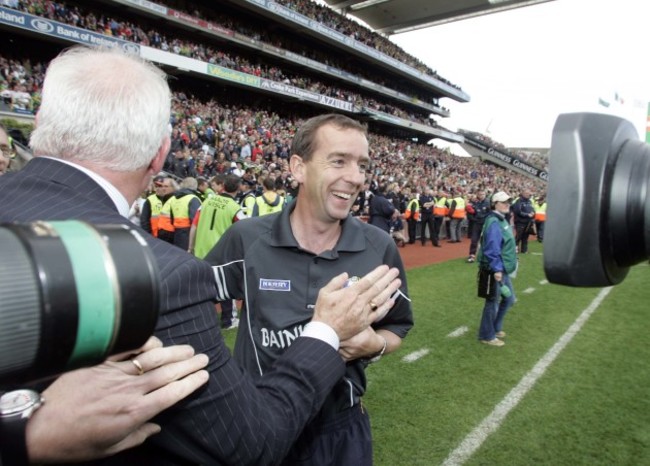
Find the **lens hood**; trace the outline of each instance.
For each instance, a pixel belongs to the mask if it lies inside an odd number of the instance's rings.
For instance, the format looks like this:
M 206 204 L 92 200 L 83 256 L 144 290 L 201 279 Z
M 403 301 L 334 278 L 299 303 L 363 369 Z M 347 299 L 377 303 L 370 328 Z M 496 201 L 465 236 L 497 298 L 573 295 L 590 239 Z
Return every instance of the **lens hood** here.
M 624 119 L 608 115 L 588 113 L 560 114 L 553 129 L 547 201 L 548 205 L 544 249 L 544 267 L 548 280 L 554 283 L 581 287 L 614 285 L 620 283 L 628 273 L 629 267 L 647 257 L 649 238 L 647 223 L 649 206 L 647 185 L 650 174 L 650 158 L 647 145 L 641 142 L 633 125 Z

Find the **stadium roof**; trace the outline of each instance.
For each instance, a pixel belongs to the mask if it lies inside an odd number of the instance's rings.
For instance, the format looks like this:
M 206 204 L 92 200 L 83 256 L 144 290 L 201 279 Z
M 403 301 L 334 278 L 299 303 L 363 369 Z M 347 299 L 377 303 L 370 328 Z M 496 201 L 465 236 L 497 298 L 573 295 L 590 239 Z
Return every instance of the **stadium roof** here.
M 553 0 L 324 0 L 330 7 L 353 16 L 363 21 L 375 31 L 389 35 L 401 33 L 432 26 L 473 17 L 546 2 Z

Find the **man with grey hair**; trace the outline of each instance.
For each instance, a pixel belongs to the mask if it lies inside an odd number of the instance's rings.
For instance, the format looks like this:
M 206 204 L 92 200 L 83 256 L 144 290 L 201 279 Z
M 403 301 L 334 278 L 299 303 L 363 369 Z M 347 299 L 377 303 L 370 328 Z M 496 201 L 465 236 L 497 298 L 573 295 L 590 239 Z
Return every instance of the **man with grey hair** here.
M 171 367 L 159 366 L 170 361 L 165 352 L 107 366 L 113 377 L 98 369 L 103 384 L 93 384 L 94 392 L 87 393 L 90 382 L 82 377 L 47 396 L 47 400 L 27 421 L 22 453 L 32 462 L 81 461 L 122 452 L 109 460 L 117 464 L 264 464 L 279 463 L 345 370 L 344 358 L 338 353 L 339 343 L 366 329 L 371 321 L 385 317 L 383 308 L 371 309 L 369 302 L 382 292 L 399 289 L 398 271 L 385 266 L 376 268 L 350 287 L 344 287 L 349 275 L 341 272 L 319 290 L 313 317 L 291 347 L 257 383 L 233 361 L 220 333 L 214 306 L 217 290 L 211 266 L 172 245 L 142 233 L 155 258 L 160 276 L 160 313 L 155 334 L 166 345 L 186 344 L 209 357 L 209 379 L 203 371 L 185 386 L 183 376 L 200 369 L 205 360 L 189 364 L 187 347 L 171 360 Z M 161 169 L 169 148 L 170 91 L 163 73 L 152 65 L 120 50 L 74 47 L 51 61 L 44 81 L 41 104 L 31 144 L 36 157 L 21 171 L 0 177 L 0 222 L 78 219 L 90 222 L 126 224 L 129 207 Z M 204 387 L 160 415 L 147 431 L 140 430 L 145 421 L 170 405 L 170 397 L 159 401 L 154 383 L 177 390 L 176 401 L 203 383 Z M 123 451 L 154 435 L 139 448 Z M 2 439 L 1 450 L 15 447 Z M 143 407 L 147 395 L 155 395 L 149 405 Z M 84 403 L 91 396 L 95 403 Z

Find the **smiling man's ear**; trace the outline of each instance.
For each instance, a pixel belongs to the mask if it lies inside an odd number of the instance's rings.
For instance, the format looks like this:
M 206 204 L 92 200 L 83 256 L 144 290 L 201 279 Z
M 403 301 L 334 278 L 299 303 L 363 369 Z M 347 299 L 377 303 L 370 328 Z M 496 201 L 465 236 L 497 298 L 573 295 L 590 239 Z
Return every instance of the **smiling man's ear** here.
M 301 156 L 297 155 L 298 154 L 293 154 L 290 159 L 290 170 L 293 176 L 298 182 L 300 184 L 304 183 L 305 169 L 306 169 L 305 164 Z

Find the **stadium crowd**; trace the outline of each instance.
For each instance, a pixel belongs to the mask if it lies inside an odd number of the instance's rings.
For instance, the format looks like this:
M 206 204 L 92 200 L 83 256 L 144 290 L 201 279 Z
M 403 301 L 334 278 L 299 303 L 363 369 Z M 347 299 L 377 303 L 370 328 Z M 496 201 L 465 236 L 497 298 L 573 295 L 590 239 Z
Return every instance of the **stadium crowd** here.
M 514 151 L 508 148 L 500 142 L 496 141 L 487 135 L 470 131 L 464 131 L 463 133 L 469 135 L 475 139 L 483 142 L 505 153 L 518 158 L 521 160 L 525 161 L 538 168 L 548 171 L 548 154 L 544 154 L 532 151 Z
M 267 62 L 257 56 L 246 57 L 241 52 L 195 42 L 179 37 L 170 38 L 141 19 L 138 24 L 101 13 L 92 12 L 78 6 L 49 0 L 26 0 L 13 3 L 16 9 L 109 36 L 119 38 L 238 71 L 257 76 L 339 99 L 413 121 L 435 126 L 435 122 L 428 117 L 430 112 L 422 109 L 418 112 L 401 107 L 400 104 L 388 104 L 377 100 L 367 92 L 360 92 L 340 83 L 326 82 L 304 75 L 304 69 L 298 72 L 279 68 L 276 64 Z M 222 15 L 212 15 L 211 20 L 218 21 L 226 28 L 233 28 L 238 32 L 256 40 L 270 41 L 270 45 L 295 47 L 300 41 L 283 41 L 279 36 L 270 38 L 270 33 L 258 33 L 256 29 L 245 26 L 234 18 Z M 377 76 L 363 73 L 360 67 L 347 66 L 339 59 L 334 65 L 324 55 L 319 55 L 311 49 L 302 48 L 295 51 L 343 70 L 348 74 L 359 75 L 374 82 L 378 81 Z M 432 96 L 414 93 L 412 89 L 395 83 L 379 79 L 381 84 L 404 93 L 410 97 L 416 97 L 426 102 L 437 102 Z
M 41 63 L 33 63 L 30 61 L 23 63 L 20 60 L 8 58 L 0 55 L 0 97 L 5 105 L 12 111 L 21 112 L 32 113 L 37 109 L 38 105 L 43 76 L 46 65 Z
M 438 73 L 416 58 L 408 54 L 395 44 L 384 37 L 332 10 L 309 0 L 277 0 L 277 2 L 325 25 L 355 39 L 360 42 L 404 63 L 457 89 L 461 88 L 438 75 Z
M 214 100 L 201 100 L 182 92 L 176 92 L 173 99 L 172 134 L 172 147 L 166 168 L 179 179 L 188 176 L 209 177 L 235 169 L 257 173 L 271 172 L 284 181 L 286 189 L 290 187 L 287 163 L 291 138 L 303 119 L 297 116 L 282 115 L 275 109 L 254 108 L 243 105 L 235 106 Z M 490 192 L 500 189 L 515 193 L 526 187 L 536 192 L 543 190 L 541 182 L 472 158 L 459 158 L 433 146 L 371 134 L 370 145 L 375 164 L 368 180 L 375 184 L 392 184 L 399 194 L 405 187 L 423 192 L 426 186 L 447 191 L 459 189 L 468 195 L 483 190 Z M 12 89 L 19 85 L 31 89 L 31 106 L 35 109 L 40 97 L 38 85 L 43 81 L 44 65 L 26 60 L 10 59 L 0 56 L 2 85 Z
M 250 192 L 261 196 L 263 181 L 269 177 L 274 179 L 276 191 L 289 200 L 296 196 L 296 185 L 289 170 L 290 144 L 296 130 L 305 120 L 300 116 L 281 116 L 273 111 L 243 106 L 223 105 L 213 99 L 206 102 L 177 93 L 174 99 L 172 123 L 172 146 L 165 167 L 169 175 L 180 181 L 188 177 L 209 180 L 216 176 L 234 173 L 242 178 L 242 188 L 239 193 L 239 202 Z M 368 172 L 366 190 L 359 195 L 353 213 L 367 219 L 371 214 L 371 198 L 381 191 L 404 220 L 409 201 L 431 191 L 442 194 L 450 202 L 459 195 L 467 203 L 473 202 L 482 191 L 489 194 L 499 191 L 518 193 L 530 191 L 537 197 L 544 197 L 545 187 L 543 182 L 482 161 L 477 158 L 460 158 L 437 147 L 370 133 L 369 140 L 372 165 Z M 398 229 L 405 231 L 407 227 L 402 224 Z M 463 229 L 469 227 L 463 222 Z
M 290 115 L 279 112 L 277 108 L 265 108 L 198 98 L 178 90 L 173 97 L 173 109 L 171 122 L 172 144 L 164 169 L 178 181 L 188 177 L 208 179 L 220 174 L 234 173 L 244 178 L 253 192 L 261 193 L 263 179 L 270 176 L 277 180 L 277 188 L 289 194 L 287 200 L 295 196 L 288 164 L 291 140 L 296 130 L 308 115 Z M 500 190 L 517 193 L 527 190 L 542 194 L 544 189 L 543 183 L 474 158 L 458 158 L 436 147 L 370 133 L 369 138 L 373 165 L 368 174 L 368 190 L 361 195 L 354 213 L 364 217 L 369 215 L 370 199 L 381 187 L 398 211 L 404 214 L 409 200 L 431 190 L 449 195 L 462 195 L 468 202 L 480 192 L 492 193 Z M 145 31 L 138 25 L 102 14 L 89 13 L 78 6 L 47 0 L 4 0 L 3 5 L 73 25 L 200 59 L 244 72 L 300 86 L 311 86 L 312 90 L 423 123 L 433 124 L 431 120 L 378 101 L 372 97 L 346 92 L 298 74 L 290 78 L 275 66 L 263 66 L 224 51 L 178 39 L 170 39 L 156 30 Z M 40 100 L 39 87 L 43 79 L 46 65 L 28 60 L 0 56 L 0 92 L 15 110 L 36 111 Z M 185 7 L 191 14 L 218 21 L 225 27 L 249 34 L 258 39 L 265 35 L 239 23 L 235 18 L 197 9 L 190 3 L 176 3 L 176 7 Z M 418 65 L 397 52 L 397 46 L 383 44 L 383 38 L 361 27 L 348 25 L 345 33 L 365 43 L 370 41 L 383 52 L 405 60 L 413 66 Z M 333 27 L 334 18 L 342 18 L 332 11 L 307 1 L 283 3 Z M 537 165 L 546 165 L 540 155 L 520 154 L 521 158 Z M 475 138 L 507 151 L 502 145 L 479 133 L 469 133 Z

